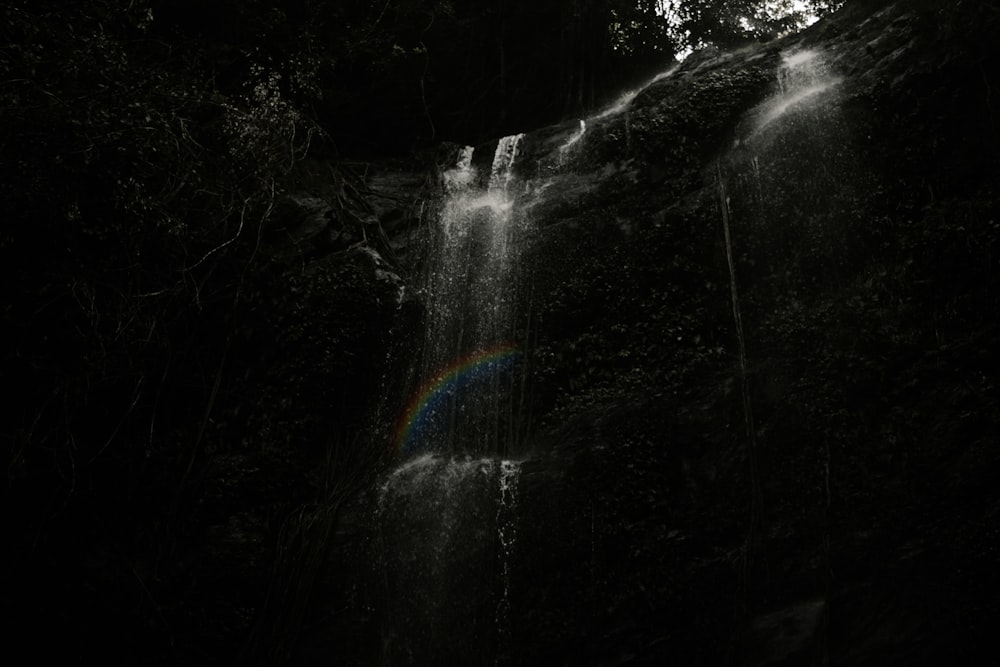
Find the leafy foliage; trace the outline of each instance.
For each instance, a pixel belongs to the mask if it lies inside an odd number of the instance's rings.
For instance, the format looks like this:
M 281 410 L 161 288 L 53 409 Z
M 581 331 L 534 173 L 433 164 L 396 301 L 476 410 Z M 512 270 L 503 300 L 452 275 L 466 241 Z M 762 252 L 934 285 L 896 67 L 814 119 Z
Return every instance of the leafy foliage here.
M 89 0 L 75 3 L 10 2 L 0 10 L 0 125 L 0 198 L 7 213 L 0 234 L 0 263 L 7 288 L 0 316 L 8 341 L 1 363 L 3 378 L 18 391 L 4 406 L 6 520 L 12 528 L 9 572 L 19 573 L 9 588 L 25 626 L 43 625 L 65 633 L 77 654 L 143 656 L 143 662 L 217 663 L 230 657 L 260 608 L 285 510 L 316 500 L 335 501 L 375 465 L 379 450 L 365 450 L 347 436 L 359 412 L 343 397 L 366 398 L 360 389 L 372 366 L 366 350 L 377 344 L 392 287 L 376 275 L 374 255 L 359 251 L 328 258 L 324 269 L 303 273 L 303 250 L 289 237 L 288 194 L 302 185 L 306 154 L 330 155 L 331 142 L 312 117 L 320 70 L 306 40 L 280 42 L 289 18 L 254 5 L 234 14 L 246 21 L 230 42 L 208 42 L 163 20 L 158 3 Z M 371 216 L 357 175 L 332 160 L 322 167 L 327 179 L 356 192 L 353 198 L 318 189 L 330 213 L 363 240 L 362 220 Z M 334 465 L 321 480 L 307 473 L 331 445 L 331 431 L 343 442 L 341 458 L 366 462 Z M 297 422 L 287 401 L 307 403 L 323 420 Z M 241 51 L 239 40 L 263 33 L 271 50 Z M 310 369 L 295 368 L 287 359 L 312 361 Z M 218 562 L 238 562 L 224 577 Z M 297 305 L 299 298 L 315 308 L 304 314 Z M 112 643 L 100 628 L 118 628 Z M 215 610 L 210 624 L 197 616 Z

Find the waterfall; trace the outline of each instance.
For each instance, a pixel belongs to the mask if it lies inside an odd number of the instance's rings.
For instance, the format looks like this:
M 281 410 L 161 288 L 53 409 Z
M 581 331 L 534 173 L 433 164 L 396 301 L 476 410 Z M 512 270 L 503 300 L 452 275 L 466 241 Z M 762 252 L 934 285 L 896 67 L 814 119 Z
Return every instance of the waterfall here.
M 586 121 L 582 119 L 579 122 L 579 129 L 569 137 L 559 148 L 557 152 L 557 161 L 556 159 L 557 168 L 565 164 L 567 157 L 571 150 L 582 138 L 586 131 Z
M 669 77 L 679 68 L 675 65 L 651 78 L 638 87 L 621 93 L 615 100 L 590 116 L 576 120 L 576 127 L 560 128 L 549 144 L 543 160 L 537 162 L 537 177 L 526 185 L 536 201 L 542 198 L 542 194 L 560 177 L 577 170 L 565 168 L 573 166 L 578 157 L 585 138 L 593 128 L 603 128 L 605 132 L 619 122 L 619 116 L 624 115 L 623 127 L 626 149 L 631 151 L 631 125 L 629 109 L 635 99 L 647 88 Z M 603 133 L 598 130 L 598 142 Z
M 668 69 L 659 73 L 636 88 L 625 91 L 612 103 L 592 117 L 592 120 L 597 121 L 618 114 L 625 110 L 640 93 L 650 86 L 670 76 L 678 69 L 679 65 L 674 65 Z
M 510 580 L 511 558 L 516 540 L 517 528 L 516 514 L 517 508 L 517 489 L 521 466 L 520 462 L 512 461 L 500 461 L 499 488 L 500 494 L 496 517 L 497 533 L 499 541 L 500 571 L 502 589 L 496 612 L 496 623 L 501 649 L 509 633 L 510 595 Z
M 488 174 L 478 174 L 472 146 L 462 149 L 454 166 L 443 174 L 445 197 L 428 246 L 425 287 L 426 323 L 419 367 L 420 383 L 398 421 L 394 444 L 403 461 L 378 485 L 375 520 L 379 532 L 383 661 L 387 664 L 482 664 L 498 662 L 510 640 L 511 579 L 518 523 L 518 491 L 521 463 L 502 456 L 515 442 L 516 421 L 513 371 L 521 359 L 515 324 L 518 294 L 518 252 L 527 223 L 515 211 L 516 189 L 515 166 L 523 134 L 499 139 Z
M 471 146 L 461 149 L 453 166 L 443 173 L 444 197 L 426 247 L 425 278 L 421 293 L 425 309 L 425 326 L 415 386 L 397 424 L 394 445 L 401 463 L 378 485 L 375 518 L 377 528 L 383 661 L 387 664 L 500 664 L 513 655 L 518 589 L 518 539 L 521 515 L 522 462 L 511 458 L 520 432 L 518 408 L 524 402 L 523 387 L 514 376 L 523 365 L 523 342 L 517 322 L 520 305 L 520 251 L 529 228 L 529 218 L 516 168 L 523 135 L 516 134 L 498 140 L 488 169 Z M 588 130 L 588 121 L 579 119 L 576 131 L 565 135 L 549 153 L 561 167 L 581 144 Z M 604 119 L 624 108 L 638 94 L 634 92 L 597 118 Z
M 520 462 L 487 458 L 459 458 L 424 453 L 399 466 L 378 487 L 376 518 L 380 533 L 384 662 L 390 664 L 484 664 L 492 661 L 509 639 L 510 576 L 517 526 L 517 491 Z
M 495 150 L 488 180 L 484 186 L 472 163 L 473 148 L 462 149 L 455 167 L 444 173 L 446 191 L 438 226 L 431 239 L 424 293 L 427 309 L 422 361 L 420 367 L 421 384 L 397 428 L 397 447 L 409 454 L 419 450 L 454 453 L 487 454 L 501 453 L 511 444 L 513 415 L 508 376 L 502 372 L 514 366 L 519 356 L 514 320 L 518 286 L 517 251 L 525 226 L 514 210 L 514 166 L 523 134 L 501 138 Z
M 821 53 L 811 50 L 784 53 L 777 77 L 778 94 L 772 97 L 755 111 L 756 118 L 751 133 L 751 137 L 759 134 L 774 122 L 792 112 L 807 110 L 823 103 L 817 97 L 841 83 L 842 78 L 829 72 Z
M 843 221 L 853 215 L 847 210 L 853 197 L 852 185 L 860 181 L 850 145 L 850 132 L 832 100 L 838 95 L 843 78 L 832 71 L 823 52 L 816 50 L 802 50 L 783 53 L 776 75 L 774 93 L 744 117 L 734 149 L 727 154 L 723 168 L 730 176 L 734 212 L 750 229 L 742 240 L 768 268 L 770 288 L 798 296 L 822 282 L 821 278 L 839 279 L 848 250 Z M 788 183 L 795 178 L 796 192 L 789 191 Z
M 730 300 L 737 342 L 739 376 L 743 414 L 747 440 L 747 447 L 751 484 L 750 521 L 743 551 L 740 578 L 741 599 L 740 603 L 744 608 L 747 603 L 747 581 L 753 561 L 755 546 L 760 537 L 760 527 L 763 499 L 760 484 L 757 457 L 757 436 L 752 407 L 749 370 L 747 360 L 746 342 L 739 298 L 730 222 L 730 202 L 721 168 L 717 162 L 716 171 L 725 247 L 730 286 Z
M 494 153 L 494 159 L 492 164 L 489 188 L 491 192 L 500 190 L 505 198 L 507 194 L 507 189 L 513 177 L 513 168 L 520 142 L 523 138 L 523 134 L 508 136 L 500 139 Z
M 676 65 L 651 78 L 638 87 L 621 93 L 616 100 L 587 119 L 578 119 L 579 126 L 556 150 L 555 170 L 558 171 L 566 164 L 572 153 L 586 133 L 588 128 L 588 122 L 593 124 L 625 112 L 625 130 L 626 142 L 631 149 L 630 124 L 628 108 L 639 94 L 648 87 L 670 76 L 678 69 Z
M 375 520 L 379 530 L 383 641 L 385 664 L 484 664 L 497 661 L 510 642 L 511 579 L 518 524 L 518 490 L 521 462 L 488 458 L 459 458 L 423 453 L 398 467 L 379 485 Z
M 740 577 L 742 611 L 748 611 L 749 591 L 760 568 L 758 551 L 763 549 L 763 499 L 758 460 L 758 435 L 752 410 L 751 375 L 776 371 L 779 365 L 763 355 L 780 358 L 787 334 L 779 323 L 794 321 L 807 299 L 816 300 L 841 288 L 849 256 L 846 225 L 857 213 L 855 187 L 861 173 L 850 148 L 850 134 L 832 99 L 842 79 L 830 70 L 822 51 L 803 50 L 783 54 L 776 74 L 773 94 L 744 117 L 734 147 L 716 162 L 715 175 L 730 284 L 732 310 L 738 349 L 738 371 L 745 424 L 751 492 L 751 510 Z M 829 499 L 830 450 L 825 434 L 816 434 L 817 459 L 823 461 L 822 485 Z M 748 340 L 762 353 L 752 365 L 748 352 Z

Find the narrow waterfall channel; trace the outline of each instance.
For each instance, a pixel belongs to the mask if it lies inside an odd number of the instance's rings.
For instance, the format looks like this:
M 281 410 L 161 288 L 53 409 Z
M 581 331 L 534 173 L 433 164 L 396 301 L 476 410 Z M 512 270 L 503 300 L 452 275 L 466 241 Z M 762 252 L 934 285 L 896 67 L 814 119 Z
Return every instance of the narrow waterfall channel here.
M 754 357 L 753 344 L 765 349 L 775 338 L 775 322 L 791 314 L 778 311 L 778 303 L 791 301 L 794 317 L 810 300 L 839 287 L 849 256 L 844 223 L 856 214 L 854 187 L 859 179 L 847 129 L 831 101 L 843 79 L 830 73 L 823 53 L 815 50 L 796 50 L 782 54 L 772 95 L 743 117 L 734 146 L 714 164 L 729 277 L 732 312 L 738 347 L 738 369 L 745 425 L 750 482 L 750 515 L 740 575 L 741 604 L 745 603 L 762 564 L 753 562 L 766 551 L 762 475 L 759 464 L 758 426 L 754 418 L 753 374 L 768 361 Z M 824 523 L 830 503 L 830 447 L 827 439 L 817 442 L 816 458 L 823 461 Z M 829 536 L 826 532 L 824 557 L 829 559 Z M 751 275 L 746 284 L 736 280 Z
M 820 275 L 820 270 L 832 271 L 845 258 L 841 227 L 830 223 L 830 215 L 845 194 L 849 196 L 851 179 L 844 172 L 851 167 L 851 155 L 845 130 L 825 96 L 835 94 L 841 79 L 829 73 L 821 52 L 806 50 L 783 54 L 772 95 L 743 118 L 734 147 L 716 163 L 714 175 L 719 193 L 731 287 L 733 315 L 739 341 L 741 373 L 747 373 L 746 333 L 737 292 L 737 258 L 740 254 L 765 264 L 771 269 L 763 285 L 755 285 L 756 295 L 767 294 L 770 289 L 799 293 L 803 288 L 792 280 L 814 285 L 831 277 Z M 793 174 L 797 175 L 795 193 L 790 190 Z M 809 176 L 799 174 L 807 164 Z M 796 264 L 794 271 L 789 270 L 789 260 Z
M 384 664 L 493 664 L 509 639 L 510 571 L 517 536 L 517 497 L 520 463 L 516 461 L 423 454 L 407 461 L 389 475 L 378 490 L 377 522 L 379 527 L 380 575 L 382 579 L 382 651 Z
M 724 156 L 720 178 L 729 181 L 731 215 L 740 222 L 742 238 L 734 240 L 768 266 L 769 279 L 763 293 L 771 290 L 799 294 L 835 279 L 847 254 L 844 235 L 843 215 L 852 215 L 848 209 L 858 180 L 858 166 L 851 147 L 851 135 L 834 103 L 843 79 L 831 73 L 823 53 L 814 49 L 783 53 L 772 95 L 743 118 L 735 146 Z
M 514 169 L 522 134 L 498 140 L 488 175 L 476 172 L 473 147 L 461 149 L 456 165 L 444 173 L 445 199 L 429 247 L 424 295 L 427 309 L 419 385 L 397 426 L 394 444 L 403 461 L 379 487 L 377 507 L 385 611 L 383 615 L 383 658 L 387 664 L 485 664 L 497 661 L 509 636 L 511 562 L 515 554 L 520 462 L 504 457 L 518 437 L 517 367 L 523 356 L 514 332 L 519 282 L 517 253 L 527 222 L 516 214 Z
M 406 455 L 425 450 L 441 453 L 494 456 L 502 453 L 513 438 L 509 372 L 522 353 L 513 333 L 518 284 L 517 249 L 526 224 L 514 212 L 513 169 L 522 135 L 513 135 L 499 140 L 485 185 L 473 165 L 473 147 L 462 149 L 456 166 L 444 173 L 446 197 L 430 246 L 424 294 L 427 309 L 422 361 L 420 367 L 421 384 L 399 424 L 396 444 Z

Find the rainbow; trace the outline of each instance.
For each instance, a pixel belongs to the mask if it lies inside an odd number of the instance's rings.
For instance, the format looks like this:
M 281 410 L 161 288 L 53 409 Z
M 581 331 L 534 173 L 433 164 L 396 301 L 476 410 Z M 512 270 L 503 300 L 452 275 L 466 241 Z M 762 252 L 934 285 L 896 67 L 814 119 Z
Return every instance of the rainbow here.
M 412 398 L 397 425 L 393 441 L 393 447 L 396 452 L 409 450 L 413 445 L 420 427 L 427 421 L 444 397 L 480 378 L 511 366 L 520 356 L 520 352 L 511 345 L 501 345 L 471 354 L 456 361 L 428 380 Z

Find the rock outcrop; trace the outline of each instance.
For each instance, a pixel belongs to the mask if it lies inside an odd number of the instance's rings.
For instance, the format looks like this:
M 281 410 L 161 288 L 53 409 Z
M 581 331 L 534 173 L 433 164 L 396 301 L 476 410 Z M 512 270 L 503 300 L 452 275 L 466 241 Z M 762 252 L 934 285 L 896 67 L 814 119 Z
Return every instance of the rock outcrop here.
M 972 3 L 901 2 L 853 4 L 801 34 L 732 52 L 696 55 L 617 111 L 528 133 L 517 166 L 526 189 L 517 204 L 536 228 L 525 259 L 533 286 L 530 328 L 532 435 L 523 444 L 519 536 L 511 567 L 511 635 L 499 658 L 512 664 L 934 664 L 971 661 L 999 619 L 996 524 L 1000 498 L 988 482 L 998 473 L 996 400 L 998 175 L 996 12 Z M 360 590 L 370 573 L 349 568 L 350 596 L 343 585 L 346 562 L 370 557 L 369 545 L 347 531 L 324 581 L 349 602 L 324 620 L 340 631 L 312 633 L 301 657 L 319 660 L 330 637 L 359 632 L 373 643 L 344 649 L 345 662 L 363 665 L 378 655 L 374 592 Z

